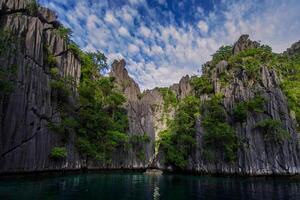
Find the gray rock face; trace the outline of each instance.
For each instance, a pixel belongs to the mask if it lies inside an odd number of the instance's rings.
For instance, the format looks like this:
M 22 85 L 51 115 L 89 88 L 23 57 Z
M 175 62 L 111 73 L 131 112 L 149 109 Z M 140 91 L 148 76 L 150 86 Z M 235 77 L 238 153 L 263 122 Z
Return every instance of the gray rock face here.
M 180 100 L 186 97 L 187 96 L 192 94 L 192 88 L 190 84 L 190 77 L 187 75 L 183 77 L 179 82 L 179 84 L 173 84 L 170 88 L 171 90 L 175 92 L 176 95 L 178 100 Z
M 289 56 L 293 56 L 298 53 L 300 52 L 300 41 L 297 42 L 293 44 L 292 45 L 292 46 L 285 51 L 284 54 Z
M 289 114 L 289 110 L 284 96 L 279 86 L 278 79 L 275 72 L 263 66 L 261 76 L 261 82 L 252 84 L 246 75 L 241 71 L 239 76 L 236 76 L 231 84 L 222 91 L 225 95 L 223 103 L 227 116 L 228 121 L 234 128 L 237 136 L 241 142 L 237 157 L 237 162 L 232 164 L 225 163 L 223 157 L 217 158 L 217 163 L 205 161 L 201 155 L 203 150 L 202 143 L 202 138 L 204 131 L 201 125 L 201 118 L 197 124 L 197 141 L 199 152 L 196 152 L 191 164 L 190 170 L 208 173 L 232 173 L 252 175 L 285 174 L 298 174 L 300 169 L 300 158 L 298 153 L 299 145 L 299 140 L 295 125 Z M 267 100 L 264 106 L 266 111 L 263 113 L 250 113 L 244 123 L 234 123 L 232 114 L 234 105 L 242 100 L 246 101 L 253 98 L 258 93 Z M 277 143 L 265 140 L 262 132 L 255 127 L 256 124 L 269 117 L 282 122 L 284 128 L 292 138 L 281 143 Z M 250 82 L 250 85 L 245 84 Z
M 112 70 L 111 68 L 110 76 L 115 77 L 116 83 L 118 84 L 119 88 L 124 94 L 127 98 L 128 101 L 137 101 L 138 99 L 138 95 L 140 94 L 140 90 L 138 84 L 129 76 L 127 71 L 125 67 L 126 63 L 123 59 L 119 61 L 114 61 L 112 65 Z
M 73 54 L 67 51 L 65 41 L 56 34 L 49 24 L 43 22 L 37 17 L 26 16 L 28 14 L 14 14 L 13 11 L 25 9 L 26 5 L 26 1 L 18 0 L 11 0 L 5 1 L 1 0 L 0 5 L 3 12 L 9 10 L 13 12 L 2 15 L 0 21 L 1 29 L 8 29 L 17 39 L 15 42 L 15 51 L 11 51 L 0 56 L 1 69 L 8 68 L 15 65 L 17 68 L 14 90 L 8 95 L 1 95 L 0 100 L 0 111 L 1 115 L 0 134 L 0 173 L 35 171 L 61 169 L 73 169 L 80 168 L 80 159 L 74 145 L 74 139 L 71 135 L 67 144 L 64 144 L 60 135 L 49 130 L 48 125 L 48 121 L 55 116 L 55 110 L 56 106 L 51 97 L 51 93 L 49 69 L 45 61 L 48 54 L 43 47 L 47 46 L 50 53 L 56 56 L 57 65 L 62 75 L 71 75 L 78 83 L 80 76 L 80 63 Z M 68 155 L 66 159 L 62 161 L 54 161 L 49 158 L 49 154 L 52 148 L 57 146 L 65 146 L 67 150 Z M 56 20 L 52 12 L 46 9 L 41 9 L 45 21 L 52 22 Z
M 30 1 L 31 0 L 0 0 L 0 5 L 1 11 L 13 11 L 22 10 L 26 9 L 26 7 Z
M 242 35 L 234 45 L 233 49 L 233 53 L 234 55 L 239 53 L 239 52 L 244 50 L 247 49 L 252 48 L 256 48 L 260 46 L 260 44 L 259 43 L 255 41 L 251 41 L 249 38 L 249 35 Z

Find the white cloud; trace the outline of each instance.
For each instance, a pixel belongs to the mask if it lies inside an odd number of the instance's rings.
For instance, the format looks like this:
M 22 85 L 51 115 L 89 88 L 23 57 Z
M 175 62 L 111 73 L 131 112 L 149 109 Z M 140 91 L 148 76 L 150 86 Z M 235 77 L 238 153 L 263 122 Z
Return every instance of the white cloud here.
M 140 51 L 139 47 L 133 44 L 129 44 L 128 49 L 128 50 L 131 54 L 135 54 L 139 52 Z
M 114 60 L 119 60 L 124 59 L 124 56 L 120 53 L 111 53 L 107 55 L 108 61 L 109 63 L 113 63 Z
M 115 17 L 112 12 L 109 11 L 107 12 L 106 13 L 104 20 L 109 23 L 116 26 L 119 24 L 117 19 Z
M 146 3 L 145 0 L 129 0 L 129 3 L 133 5 L 141 4 L 145 4 Z
M 127 29 L 123 26 L 121 26 L 118 30 L 118 32 L 121 36 L 126 37 L 130 37 L 130 34 Z
M 151 34 L 151 30 L 145 26 L 141 26 L 140 29 L 140 31 L 143 36 L 148 38 Z
M 195 13 L 194 17 L 196 21 L 186 21 L 176 17 L 174 13 L 170 10 L 159 12 L 152 7 L 144 0 L 132 0 L 126 5 L 111 6 L 114 1 L 104 0 L 96 2 L 91 6 L 87 1 L 76 1 L 75 6 L 66 10 L 61 6 L 62 2 L 58 0 L 45 3 L 57 11 L 64 25 L 73 29 L 73 39 L 77 42 L 86 50 L 92 51 L 97 50 L 104 51 L 110 64 L 115 59 L 124 58 L 127 62 L 127 70 L 140 85 L 142 89 L 151 88 L 158 86 L 167 86 L 179 81 L 183 75 L 196 73 L 201 67 L 221 45 L 234 43 L 241 34 L 248 33 L 252 39 L 259 40 L 273 47 L 276 52 L 281 52 L 294 42 L 300 40 L 300 25 L 299 16 L 300 4 L 298 0 L 257 1 L 250 0 L 238 1 L 218 1 L 211 10 L 205 10 L 198 5 L 194 9 Z M 166 9 L 166 0 L 156 0 L 157 3 L 163 4 Z M 64 0 L 63 5 L 68 6 L 72 0 Z M 143 6 L 143 13 L 139 12 L 138 6 Z
M 207 33 L 209 28 L 207 23 L 205 21 L 201 20 L 200 20 L 197 25 L 197 26 L 200 30 L 201 32 L 206 33 Z

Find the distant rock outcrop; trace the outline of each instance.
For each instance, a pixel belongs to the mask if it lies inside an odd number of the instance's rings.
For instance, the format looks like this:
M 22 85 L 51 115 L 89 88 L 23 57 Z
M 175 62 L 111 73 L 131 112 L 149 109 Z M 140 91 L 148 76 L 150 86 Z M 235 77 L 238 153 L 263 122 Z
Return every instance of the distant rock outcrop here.
M 246 35 L 242 35 L 234 45 L 233 50 L 233 54 L 237 54 L 242 51 L 246 49 L 252 48 L 256 48 L 260 46 L 260 44 L 259 43 L 255 41 L 251 41 L 249 38 L 249 35 L 245 34 Z

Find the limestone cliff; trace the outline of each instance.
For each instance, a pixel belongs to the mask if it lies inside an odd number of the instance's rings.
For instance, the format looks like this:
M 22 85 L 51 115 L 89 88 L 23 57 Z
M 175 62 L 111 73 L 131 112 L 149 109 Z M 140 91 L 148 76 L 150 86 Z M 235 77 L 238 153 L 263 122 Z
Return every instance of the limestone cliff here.
M 51 97 L 51 89 L 50 84 L 51 78 L 47 58 L 51 53 L 54 57 L 60 72 L 64 76 L 72 76 L 78 83 L 80 76 L 80 62 L 67 48 L 66 40 L 59 35 L 56 30 L 58 27 L 59 23 L 56 19 L 55 13 L 45 8 L 39 8 L 35 14 L 31 14 L 27 8 L 31 1 L 19 0 L 0 0 L 0 28 L 2 32 L 7 32 L 7 37 L 13 37 L 9 47 L 2 47 L 0 58 L 1 70 L 6 71 L 14 67 L 16 68 L 15 74 L 10 77 L 14 84 L 13 90 L 8 94 L 1 93 L 0 100 L 0 111 L 1 115 L 0 134 L 0 172 L 17 172 L 62 169 L 62 168 L 71 169 L 77 168 L 80 166 L 78 154 L 74 146 L 72 137 L 69 139 L 66 145 L 68 156 L 64 162 L 55 162 L 49 159 L 49 153 L 53 147 L 63 145 L 61 136 L 49 130 L 48 125 L 49 120 L 56 117 L 56 103 Z

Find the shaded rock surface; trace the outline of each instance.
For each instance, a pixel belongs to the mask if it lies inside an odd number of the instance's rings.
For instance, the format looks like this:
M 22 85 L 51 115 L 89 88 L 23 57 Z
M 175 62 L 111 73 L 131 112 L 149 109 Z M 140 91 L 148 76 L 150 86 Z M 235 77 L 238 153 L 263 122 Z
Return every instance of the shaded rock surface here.
M 289 56 L 293 56 L 298 53 L 300 52 L 300 41 L 297 42 L 293 44 L 292 45 L 291 47 L 287 49 L 284 53 L 285 54 Z
M 240 74 L 234 77 L 234 79 L 229 86 L 222 90 L 218 87 L 214 89 L 217 92 L 221 92 L 225 94 L 223 105 L 227 114 L 227 120 L 234 128 L 238 138 L 242 141 L 238 150 L 237 159 L 236 163 L 227 164 L 222 157 L 216 158 L 217 163 L 205 161 L 201 155 L 203 150 L 202 143 L 204 130 L 201 125 L 201 117 L 197 123 L 197 140 L 198 150 L 191 161 L 190 170 L 208 173 L 233 173 L 253 175 L 280 174 L 298 174 L 300 169 L 299 144 L 299 138 L 294 121 L 290 116 L 288 106 L 285 97 L 280 89 L 278 79 L 275 72 L 263 66 L 260 78 L 261 82 L 252 84 L 243 71 L 237 72 Z M 270 118 L 281 121 L 285 129 L 292 138 L 281 143 L 272 142 L 265 139 L 263 133 L 254 126 L 265 118 Z M 264 106 L 265 112 L 261 113 L 250 113 L 247 117 L 246 121 L 242 123 L 235 123 L 232 115 L 234 106 L 239 102 L 249 100 L 255 97 L 258 93 L 267 100 Z M 214 85 L 218 85 L 218 79 L 214 79 Z
M 0 134 L 0 172 L 17 172 L 62 169 L 75 169 L 80 167 L 80 160 L 74 144 L 74 137 L 71 135 L 66 145 L 62 142 L 62 137 L 56 133 L 49 130 L 48 125 L 49 120 L 56 117 L 56 102 L 51 98 L 50 75 L 49 68 L 45 61 L 49 53 L 54 55 L 57 62 L 57 66 L 63 76 L 72 76 L 78 84 L 80 76 L 80 63 L 71 52 L 67 51 L 66 43 L 62 37 L 58 36 L 50 23 L 56 21 L 56 18 L 52 11 L 42 8 L 37 16 L 43 16 L 43 22 L 39 17 L 29 16 L 25 9 L 28 1 L 20 0 L 0 0 L 2 14 L 0 20 L 1 30 L 8 30 L 14 37 L 18 38 L 13 45 L 16 49 L 0 56 L 1 69 L 8 68 L 12 66 L 16 66 L 15 89 L 8 95 L 1 95 L 0 100 L 0 111 L 1 115 Z M 69 157 L 59 162 L 49 159 L 49 153 L 54 146 L 65 146 Z M 49 50 L 44 50 L 46 45 Z M 21 11 L 18 14 L 14 11 Z

